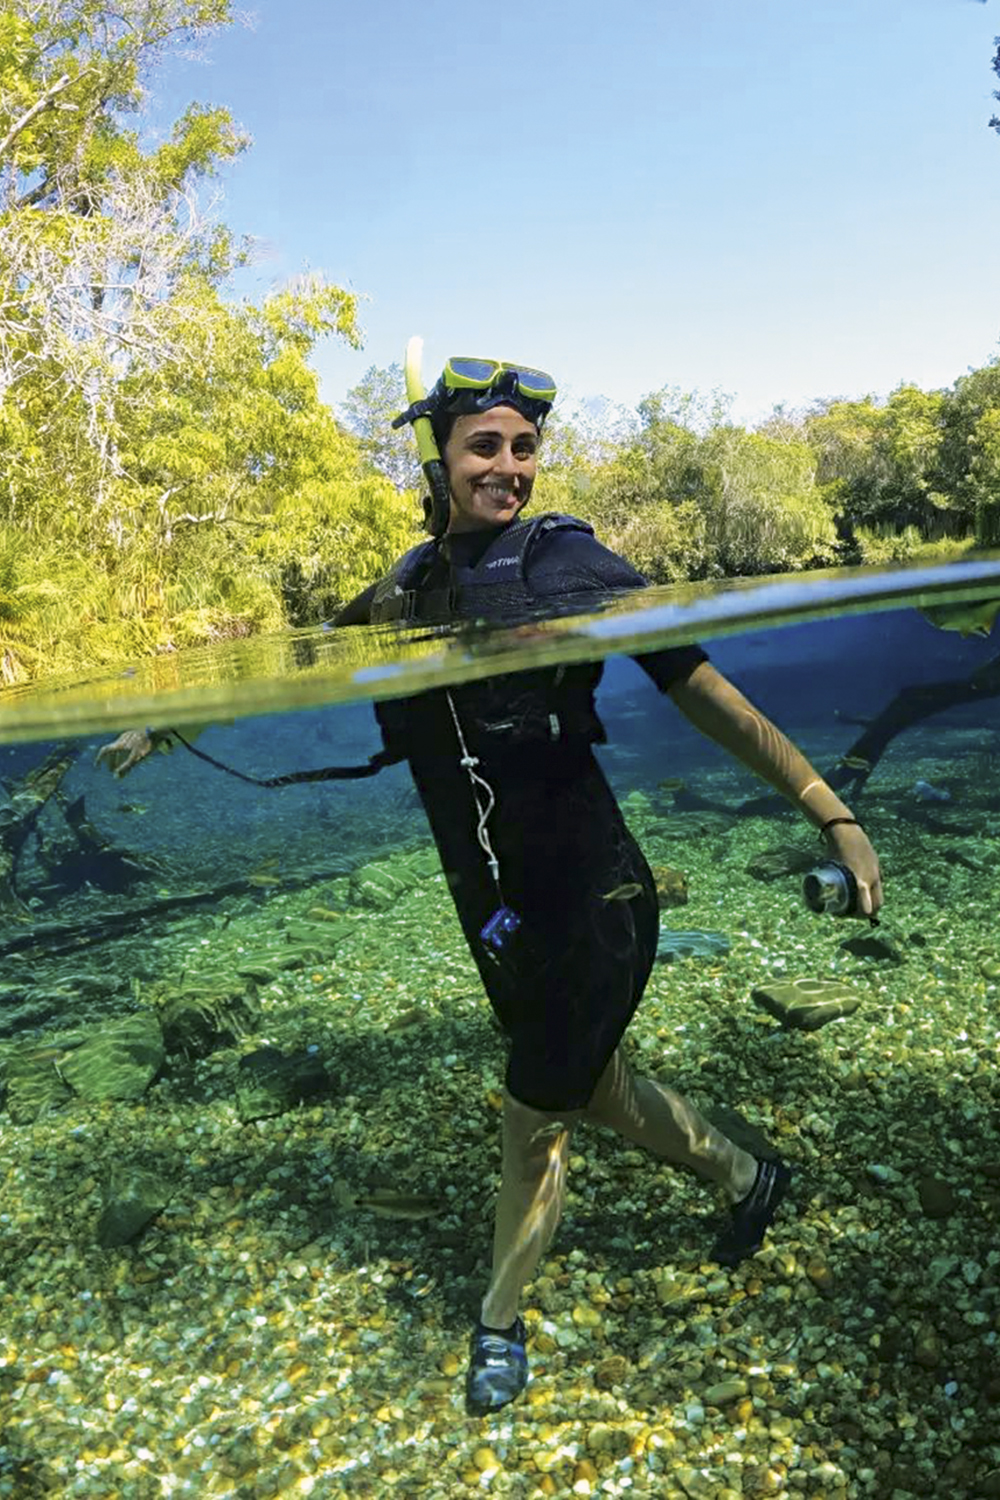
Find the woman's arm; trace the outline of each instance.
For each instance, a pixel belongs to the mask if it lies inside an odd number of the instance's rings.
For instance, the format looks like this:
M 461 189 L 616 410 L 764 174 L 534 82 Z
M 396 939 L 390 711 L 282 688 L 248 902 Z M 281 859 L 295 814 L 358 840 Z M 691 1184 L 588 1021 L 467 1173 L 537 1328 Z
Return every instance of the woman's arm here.
M 329 623 L 334 626 L 346 626 L 370 623 L 370 609 L 378 585 L 377 581 L 359 594 L 339 611 Z
M 687 677 L 669 688 L 671 698 L 694 726 L 772 786 L 819 829 L 831 819 L 853 819 L 852 812 L 788 738 L 747 700 L 741 692 L 705 660 Z M 873 915 L 883 903 L 877 855 L 860 826 L 852 823 L 837 824 L 824 833 L 832 854 L 852 870 L 858 883 L 859 907 L 864 914 Z

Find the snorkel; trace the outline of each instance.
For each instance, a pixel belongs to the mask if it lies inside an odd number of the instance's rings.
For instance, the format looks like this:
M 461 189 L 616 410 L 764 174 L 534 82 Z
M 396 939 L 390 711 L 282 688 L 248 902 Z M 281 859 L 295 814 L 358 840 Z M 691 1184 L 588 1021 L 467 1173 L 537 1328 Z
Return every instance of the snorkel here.
M 441 537 L 447 529 L 450 513 L 450 490 L 447 472 L 437 445 L 429 415 L 416 415 L 412 420 L 422 469 L 429 488 L 429 495 L 424 498 L 424 527 L 434 538 Z M 413 336 L 408 341 L 404 364 L 407 400 L 412 408 L 425 401 L 426 394 L 421 375 L 421 361 L 423 342 L 419 336 Z

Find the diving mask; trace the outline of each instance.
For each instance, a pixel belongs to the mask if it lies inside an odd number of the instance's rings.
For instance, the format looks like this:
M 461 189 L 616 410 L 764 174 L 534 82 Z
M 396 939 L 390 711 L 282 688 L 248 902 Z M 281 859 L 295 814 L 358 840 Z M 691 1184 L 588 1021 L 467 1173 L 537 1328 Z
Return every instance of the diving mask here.
M 511 405 L 535 425 L 539 432 L 556 395 L 556 386 L 552 377 L 543 371 L 507 362 L 461 356 L 448 359 L 440 378 L 426 396 L 414 402 L 392 422 L 393 428 L 447 411 L 451 416 L 472 414 L 505 404 Z

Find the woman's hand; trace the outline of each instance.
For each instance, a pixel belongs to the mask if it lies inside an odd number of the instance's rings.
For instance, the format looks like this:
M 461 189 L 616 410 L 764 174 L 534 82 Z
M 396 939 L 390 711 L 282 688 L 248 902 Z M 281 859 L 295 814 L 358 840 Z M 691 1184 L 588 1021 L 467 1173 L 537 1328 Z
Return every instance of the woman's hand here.
M 123 732 L 115 741 L 101 747 L 95 757 L 95 766 L 105 762 L 115 777 L 120 779 L 157 748 L 157 736 L 146 729 L 136 729 Z
M 859 914 L 874 917 L 883 905 L 883 896 L 879 863 L 874 849 L 860 824 L 838 823 L 825 830 L 824 837 L 830 857 L 850 869 L 857 883 Z

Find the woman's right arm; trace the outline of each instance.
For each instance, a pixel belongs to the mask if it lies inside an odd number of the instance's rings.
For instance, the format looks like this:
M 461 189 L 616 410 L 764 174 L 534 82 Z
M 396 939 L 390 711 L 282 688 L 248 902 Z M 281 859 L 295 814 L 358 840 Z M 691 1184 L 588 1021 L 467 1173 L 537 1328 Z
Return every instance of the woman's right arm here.
M 123 777 L 155 750 L 169 750 L 172 744 L 170 730 L 132 729 L 124 732 L 114 741 L 99 748 L 95 758 L 95 765 L 105 764 L 117 778 Z M 335 627 L 370 623 L 370 608 L 378 583 L 370 586 L 341 609 L 329 623 Z M 185 729 L 185 739 L 194 739 L 207 725 Z

